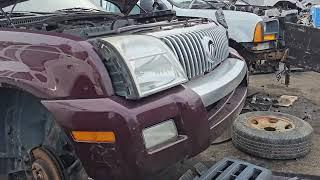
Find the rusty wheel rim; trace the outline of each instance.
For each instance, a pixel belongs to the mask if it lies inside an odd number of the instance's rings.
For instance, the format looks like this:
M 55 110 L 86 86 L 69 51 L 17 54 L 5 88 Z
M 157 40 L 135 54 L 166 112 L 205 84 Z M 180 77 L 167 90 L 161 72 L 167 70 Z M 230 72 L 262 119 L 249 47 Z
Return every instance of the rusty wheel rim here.
M 34 160 L 32 163 L 31 168 L 32 175 L 34 180 L 60 180 L 64 179 L 63 176 L 62 170 L 57 160 L 53 154 L 49 151 L 47 149 L 41 148 L 37 148 L 32 151 L 32 153 Z
M 35 161 L 32 165 L 32 170 L 33 178 L 36 180 L 49 180 L 49 176 L 47 170 L 48 169 L 45 164 L 45 163 L 40 160 Z
M 261 116 L 252 118 L 248 121 L 249 126 L 253 127 L 253 128 L 266 131 L 283 132 L 289 131 L 294 129 L 295 127 L 295 125 L 290 121 L 288 119 L 276 117 L 274 116 Z

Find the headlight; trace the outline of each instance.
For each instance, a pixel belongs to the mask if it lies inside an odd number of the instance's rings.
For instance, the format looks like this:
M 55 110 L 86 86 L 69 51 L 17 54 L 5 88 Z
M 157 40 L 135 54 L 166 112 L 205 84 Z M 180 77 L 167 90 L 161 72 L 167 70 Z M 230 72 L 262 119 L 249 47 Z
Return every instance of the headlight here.
M 173 120 L 169 120 L 151 127 L 144 129 L 143 132 L 142 132 L 145 143 L 146 148 L 149 149 L 158 145 L 166 142 L 176 138 L 178 137 L 178 133 L 174 122 Z
M 264 41 L 270 41 L 278 39 L 278 35 L 280 30 L 279 20 L 275 18 L 270 18 L 266 20 L 264 20 L 265 27 L 264 36 Z
M 220 9 L 222 8 L 218 9 L 215 13 L 216 18 L 219 23 L 225 28 L 228 29 L 228 26 L 226 21 L 225 18 L 224 14 L 222 9 Z
M 266 41 L 270 41 L 275 40 L 277 39 L 277 35 L 279 31 L 279 26 L 278 21 L 271 20 L 269 21 L 260 22 L 256 25 L 254 35 L 254 42 L 256 43 L 260 43 Z
M 187 77 L 183 69 L 183 68 L 174 54 L 162 41 L 155 37 L 144 35 L 129 35 L 127 36 L 119 36 L 102 39 L 102 45 L 100 48 L 107 61 L 106 64 L 117 94 L 125 97 L 129 99 L 136 99 L 147 96 L 172 87 L 187 81 Z

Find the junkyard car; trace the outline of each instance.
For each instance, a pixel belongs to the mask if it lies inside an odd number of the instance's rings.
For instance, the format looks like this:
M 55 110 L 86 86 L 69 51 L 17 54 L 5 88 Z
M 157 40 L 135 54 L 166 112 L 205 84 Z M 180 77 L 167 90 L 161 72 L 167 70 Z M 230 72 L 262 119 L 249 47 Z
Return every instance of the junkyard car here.
M 129 18 L 123 15 L 129 13 L 136 1 L 113 0 L 111 2 L 118 6 L 123 14 L 106 12 L 87 0 L 36 0 L 22 1 L 0 0 L 3 11 L 0 23 L 3 28 L 0 32 L 1 39 L 0 72 L 1 119 L 0 124 L 0 177 L 8 177 L 16 179 L 32 178 L 42 180 L 80 179 L 88 176 L 95 179 L 141 179 L 186 158 L 192 157 L 206 149 L 212 141 L 224 132 L 241 111 L 247 92 L 247 67 L 244 59 L 233 49 L 229 49 L 226 31 L 221 25 L 202 19 L 194 19 L 182 20 L 176 19 L 171 11 L 157 12 Z
M 140 6 L 147 11 L 151 11 L 153 9 L 171 9 L 176 11 L 177 16 L 188 17 L 199 17 L 212 19 L 218 22 L 228 29 L 230 41 L 230 46 L 238 50 L 238 51 L 248 62 L 253 69 L 258 70 L 263 67 L 257 67 L 262 64 L 262 59 L 264 63 L 268 60 L 267 64 L 272 64 L 275 68 L 280 59 L 281 60 L 284 55 L 285 50 L 279 42 L 279 21 L 275 18 L 263 18 L 251 12 L 238 11 L 235 5 L 226 1 L 214 0 L 154 0 L 155 4 L 149 0 L 140 0 Z M 223 8 L 223 11 L 219 10 Z
M 306 6 L 315 2 L 314 0 L 257 0 L 259 1 L 253 0 L 234 0 L 236 5 L 249 5 L 259 7 L 268 7 L 266 8 L 275 7 L 281 7 L 295 8 L 304 9 L 305 7 Z

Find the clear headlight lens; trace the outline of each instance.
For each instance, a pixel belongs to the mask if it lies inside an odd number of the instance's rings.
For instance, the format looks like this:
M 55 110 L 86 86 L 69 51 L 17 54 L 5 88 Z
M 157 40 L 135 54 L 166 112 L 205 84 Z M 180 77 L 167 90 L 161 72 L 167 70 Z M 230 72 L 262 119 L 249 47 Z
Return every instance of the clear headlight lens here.
M 178 137 L 178 133 L 176 127 L 176 126 L 173 120 L 169 120 L 151 127 L 144 129 L 143 132 L 142 132 L 145 143 L 146 148 L 149 149 L 158 145 L 166 142 L 173 139 Z
M 276 40 L 278 39 L 278 35 L 280 30 L 279 27 L 280 29 L 279 20 L 277 19 L 266 19 L 268 20 L 264 20 L 265 27 L 264 34 L 264 41 L 271 41 Z
M 180 82 L 184 82 L 183 74 L 176 69 L 177 67 L 172 64 L 167 54 L 161 54 L 163 55 L 145 57 L 130 61 L 131 66 L 135 76 L 138 87 L 140 93 L 146 95 L 150 94 L 160 88 L 167 86 L 171 84 L 175 84 Z
M 126 68 L 122 68 L 121 72 L 128 74 L 133 82 L 134 88 L 130 88 L 135 92 L 124 95 L 129 99 L 136 99 L 147 96 L 172 87 L 187 81 L 187 77 L 181 65 L 175 55 L 167 45 L 157 38 L 145 35 L 130 35 L 128 36 L 119 36 L 102 39 L 107 48 L 116 50 L 117 58 L 117 62 L 112 64 L 121 64 L 117 66 L 126 66 Z M 130 72 L 122 72 L 126 69 Z

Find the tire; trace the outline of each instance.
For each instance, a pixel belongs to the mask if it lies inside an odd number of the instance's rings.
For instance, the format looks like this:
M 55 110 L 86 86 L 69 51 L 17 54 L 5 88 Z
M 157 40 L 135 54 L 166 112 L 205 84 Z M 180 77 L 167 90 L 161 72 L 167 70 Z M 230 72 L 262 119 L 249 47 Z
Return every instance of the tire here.
M 260 112 L 251 112 L 240 115 L 233 124 L 232 131 L 232 141 L 235 147 L 251 155 L 268 159 L 292 159 L 304 156 L 310 152 L 312 143 L 311 141 L 313 130 L 310 124 L 301 119 L 291 115 L 280 113 L 262 111 Z

